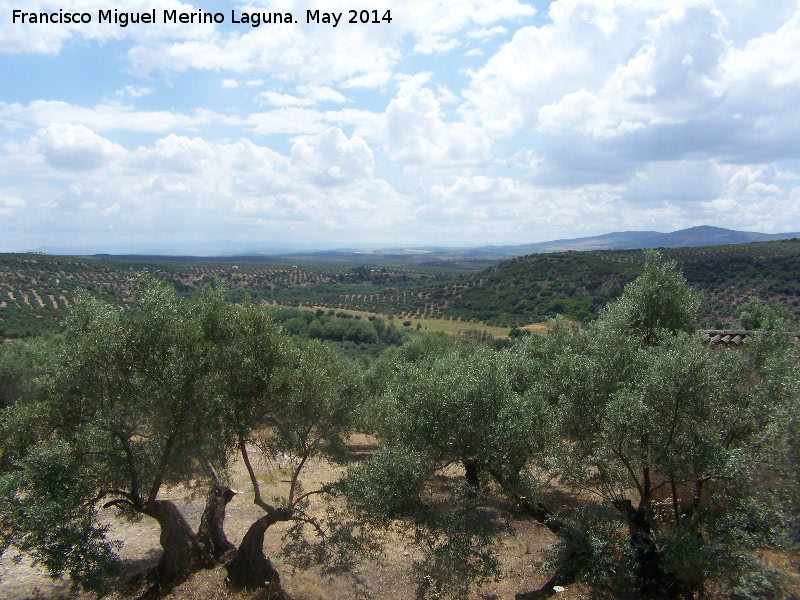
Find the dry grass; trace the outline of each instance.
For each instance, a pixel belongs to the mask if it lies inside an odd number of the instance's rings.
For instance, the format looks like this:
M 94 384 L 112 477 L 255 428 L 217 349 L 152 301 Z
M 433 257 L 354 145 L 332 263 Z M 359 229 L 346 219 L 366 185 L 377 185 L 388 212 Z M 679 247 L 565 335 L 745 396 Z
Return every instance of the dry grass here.
M 388 320 L 386 316 L 381 313 L 375 313 L 346 309 L 335 309 L 336 313 L 343 312 L 354 316 L 358 315 L 366 319 L 373 316 L 382 318 L 387 324 L 392 323 L 399 328 L 417 332 L 417 324 L 421 325 L 419 331 L 426 332 L 440 331 L 452 335 L 458 335 L 470 330 L 474 331 L 485 332 L 496 338 L 507 337 L 511 328 L 491 326 L 480 323 L 442 319 L 406 317 L 395 316 L 394 320 Z M 538 323 L 521 327 L 538 333 L 546 330 L 546 325 Z M 316 306 L 307 308 L 310 310 L 321 309 L 327 311 L 332 309 L 327 307 Z M 407 327 L 402 326 L 405 321 L 410 321 L 411 325 Z

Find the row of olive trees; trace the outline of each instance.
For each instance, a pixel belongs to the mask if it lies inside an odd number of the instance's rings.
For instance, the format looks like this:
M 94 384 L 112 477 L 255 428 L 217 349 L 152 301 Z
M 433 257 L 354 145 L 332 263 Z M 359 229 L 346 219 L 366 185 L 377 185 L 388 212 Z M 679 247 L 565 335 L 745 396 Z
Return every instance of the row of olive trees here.
M 519 598 L 547 597 L 557 585 L 586 580 L 598 594 L 693 598 L 712 587 L 739 597 L 764 597 L 778 590 L 777 578 L 756 561 L 754 549 L 792 544 L 797 502 L 797 430 L 800 401 L 800 353 L 791 338 L 767 330 L 751 337 L 748 353 L 708 350 L 693 332 L 697 302 L 674 265 L 650 251 L 644 273 L 590 326 L 575 332 L 561 321 L 552 322 L 548 337 L 531 336 L 499 354 L 470 340 L 433 336 L 417 339 L 384 355 L 366 378 L 374 399 L 367 405 L 366 423 L 386 444 L 378 454 L 349 471 L 347 495 L 367 520 L 397 520 L 413 530 L 423 552 L 416 566 L 419 597 L 466 597 L 474 583 L 501 576 L 493 544 L 508 522 L 485 498 L 501 492 L 527 514 L 543 523 L 561 539 L 550 560 L 552 578 L 539 591 L 519 594 Z M 553 485 L 590 500 L 572 512 L 547 501 Z M 444 493 L 433 477 L 454 465 L 463 467 L 463 483 Z M 758 483 L 766 478 L 773 480 L 773 490 Z
M 150 517 L 160 524 L 163 553 L 153 573 L 155 590 L 167 590 L 198 569 L 223 561 L 233 586 L 252 587 L 272 585 L 278 598 L 279 580 L 262 547 L 266 528 L 279 521 L 292 521 L 294 540 L 304 539 L 304 547 L 330 570 L 347 568 L 353 557 L 335 551 L 333 541 L 346 538 L 351 548 L 359 543 L 358 530 L 342 519 L 325 523 L 308 513 L 311 498 L 328 490 L 303 490 L 300 473 L 312 456 L 342 460 L 354 410 L 362 395 L 358 375 L 320 343 L 290 340 L 263 310 L 253 306 L 234 306 L 224 301 L 224 291 L 205 287 L 191 301 L 178 298 L 170 287 L 144 275 L 133 280 L 136 308 L 123 312 L 83 295 L 76 303 L 63 336 L 50 342 L 5 346 L 0 357 L 4 397 L 0 436 L 0 552 L 11 546 L 28 553 L 54 576 L 68 575 L 76 586 L 97 591 L 118 567 L 117 544 L 106 539 L 107 527 L 100 522 L 98 508 L 115 507 L 130 518 Z M 219 479 L 238 455 L 249 472 L 256 504 L 265 512 L 251 527 L 238 549 L 226 539 L 223 527 L 225 506 L 234 494 Z M 255 448 L 292 457 L 290 486 L 279 502 L 269 505 L 261 495 L 258 480 L 247 450 Z M 172 501 L 158 498 L 164 486 L 207 480 L 211 489 L 199 531 L 195 533 Z

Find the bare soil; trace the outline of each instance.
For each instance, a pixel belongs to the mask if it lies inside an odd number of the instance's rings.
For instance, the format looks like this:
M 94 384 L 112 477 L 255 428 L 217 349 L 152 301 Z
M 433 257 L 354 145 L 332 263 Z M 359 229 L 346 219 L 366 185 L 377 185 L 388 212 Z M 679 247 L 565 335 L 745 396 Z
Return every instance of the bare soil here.
M 349 578 L 330 579 L 315 572 L 295 571 L 279 559 L 282 537 L 288 528 L 287 523 L 280 523 L 267 530 L 264 552 L 275 561 L 284 587 L 294 600 L 361 600 L 368 597 L 378 600 L 413 600 L 415 587 L 411 567 L 416 555 L 411 540 L 399 534 L 390 534 L 381 563 L 365 563 L 357 573 L 364 585 L 355 587 Z M 541 570 L 547 548 L 556 540 L 548 529 L 529 518 L 513 511 L 510 506 L 496 505 L 497 510 L 506 511 L 515 532 L 515 536 L 507 535 L 500 541 L 499 554 L 503 567 L 502 579 L 482 587 L 473 598 L 481 600 L 511 600 L 515 593 L 537 589 L 548 579 Z M 0 597 L 9 600 L 89 600 L 85 595 L 70 592 L 68 581 L 52 580 L 25 557 L 17 564 L 13 554 L 7 552 L 0 560 Z M 123 542 L 120 552 L 129 578 L 152 567 L 160 556 L 159 529 L 155 520 L 146 518 L 136 523 L 123 520 L 112 510 L 102 511 L 102 518 L 111 525 L 110 537 Z M 264 514 L 255 504 L 246 471 L 237 463 L 231 474 L 230 486 L 243 491 L 228 504 L 225 526 L 227 537 L 237 546 L 252 523 Z M 232 592 L 224 583 L 226 573 L 222 567 L 196 574 L 167 597 L 171 600 L 251 600 L 253 593 Z M 196 488 L 186 487 L 166 490 L 160 497 L 173 500 L 196 532 L 199 525 L 208 484 Z M 259 457 L 263 495 L 268 499 L 284 492 L 287 486 L 281 464 Z M 322 461 L 313 461 L 304 468 L 302 478 L 305 489 L 310 490 L 341 475 L 341 468 Z M 353 436 L 351 447 L 357 459 L 365 456 L 375 449 L 373 441 L 363 436 Z M 558 595 L 558 600 L 585 599 L 589 597 L 586 588 L 576 584 Z M 129 586 L 122 586 L 109 597 L 113 600 L 128 600 L 138 594 Z

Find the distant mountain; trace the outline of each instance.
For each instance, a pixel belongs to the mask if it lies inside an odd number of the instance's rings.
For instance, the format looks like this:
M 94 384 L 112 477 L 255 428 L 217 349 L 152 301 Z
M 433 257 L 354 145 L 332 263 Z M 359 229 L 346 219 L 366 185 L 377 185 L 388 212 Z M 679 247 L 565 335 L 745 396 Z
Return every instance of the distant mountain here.
M 464 248 L 454 248 L 427 246 L 402 249 L 379 249 L 357 254 L 365 256 L 401 259 L 405 261 L 415 262 L 436 260 L 461 259 L 496 260 L 534 254 L 569 251 L 614 250 L 708 246 L 778 240 L 800 237 L 800 232 L 769 234 L 732 230 L 710 226 L 699 226 L 664 234 L 656 231 L 634 231 L 616 232 L 589 237 L 566 239 L 520 245 L 484 246 Z M 340 250 L 338 254 L 346 254 L 350 251 Z
M 88 256 L 98 254 L 117 256 L 135 255 L 139 256 L 182 257 L 214 257 L 248 255 L 276 255 L 297 252 L 315 252 L 339 248 L 338 244 L 320 242 L 315 244 L 309 243 L 289 243 L 269 242 L 263 243 L 222 240 L 214 240 L 205 242 L 116 242 L 112 243 L 75 246 L 46 246 L 38 247 L 33 251 L 56 255 Z
M 709 246 L 778 240 L 800 237 L 800 232 L 772 234 L 738 231 L 709 226 L 698 226 L 669 233 L 653 231 L 636 231 L 616 232 L 590 237 L 566 239 L 519 245 L 487 246 L 460 248 L 429 246 L 405 248 L 378 249 L 356 252 L 344 249 L 309 253 L 304 259 L 335 256 L 339 259 L 372 260 L 391 260 L 414 263 L 453 260 L 492 261 L 534 254 L 570 251 L 615 250 Z
M 636 244 L 628 247 L 630 248 L 713 246 L 712 245 L 734 244 L 795 238 L 800 236 L 799 232 L 774 234 L 766 234 L 755 232 L 738 231 L 708 226 L 700 226 L 664 234 L 657 234 L 640 239 Z
M 800 232 L 769 234 L 732 230 L 710 226 L 699 226 L 668 233 L 652 231 L 636 231 L 618 232 L 583 238 L 565 239 L 515 246 L 490 246 L 473 249 L 482 253 L 495 253 L 505 257 L 521 256 L 526 254 L 568 251 L 641 249 L 667 247 L 671 248 L 705 246 L 746 243 L 760 241 L 768 241 L 800 237 Z
M 43 247 L 36 250 L 50 254 L 71 255 L 89 255 L 102 253 L 106 257 L 125 259 L 144 258 L 163 260 L 173 257 L 183 260 L 200 260 L 229 259 L 276 262 L 324 262 L 383 263 L 388 261 L 414 264 L 444 261 L 494 261 L 531 254 L 569 251 L 614 250 L 708 246 L 788 239 L 800 236 L 800 232 L 770 234 L 732 230 L 709 226 L 698 226 L 669 233 L 653 231 L 636 231 L 616 232 L 595 236 L 516 245 L 465 247 L 420 246 L 416 247 L 373 247 L 342 248 L 329 243 L 312 243 L 261 245 L 254 243 L 240 243 L 221 240 L 202 247 L 197 245 L 133 244 L 122 243 L 103 247 Z

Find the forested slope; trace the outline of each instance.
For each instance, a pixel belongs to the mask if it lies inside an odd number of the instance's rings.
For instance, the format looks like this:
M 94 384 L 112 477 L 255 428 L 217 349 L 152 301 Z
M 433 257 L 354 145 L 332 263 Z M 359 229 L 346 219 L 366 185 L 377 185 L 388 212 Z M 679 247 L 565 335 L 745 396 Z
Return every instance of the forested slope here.
M 593 319 L 599 308 L 620 295 L 624 286 L 642 273 L 644 253 L 638 250 L 571 252 L 531 255 L 505 261 L 478 273 L 464 275 L 444 285 L 431 286 L 423 293 L 433 302 L 445 306 L 444 314 L 452 318 L 476 319 L 495 324 L 530 323 L 560 314 L 582 321 Z M 734 317 L 738 304 L 751 295 L 770 301 L 779 301 L 791 308 L 795 315 L 800 315 L 800 239 L 782 241 L 692 248 L 660 249 L 666 260 L 675 260 L 689 285 L 702 296 L 699 321 L 710 327 Z
M 558 314 L 580 321 L 593 320 L 601 307 L 621 294 L 625 285 L 642 273 L 644 254 L 641 250 L 610 250 L 535 254 L 507 260 L 482 270 L 455 269 L 445 263 L 381 265 L 347 264 L 299 265 L 249 261 L 144 261 L 52 256 L 41 254 L 0 254 L 0 338 L 24 337 L 58 330 L 77 290 L 83 288 L 111 305 L 129 307 L 128 281 L 131 274 L 146 269 L 156 277 L 172 283 L 178 294 L 186 296 L 204 283 L 223 281 L 229 286 L 229 300 L 242 303 L 248 295 L 252 302 L 367 312 L 405 318 L 446 318 L 508 326 L 540 322 Z M 769 301 L 779 301 L 800 317 L 800 239 L 732 245 L 661 249 L 666 260 L 675 260 L 690 286 L 701 295 L 699 324 L 714 329 L 733 319 L 740 303 L 750 295 Z

